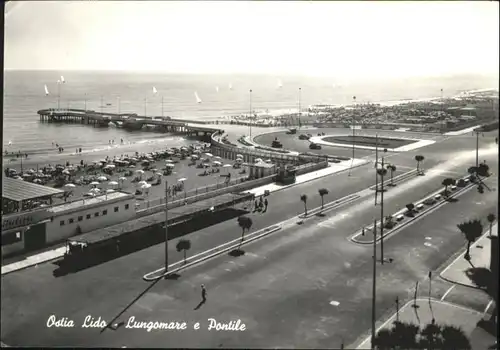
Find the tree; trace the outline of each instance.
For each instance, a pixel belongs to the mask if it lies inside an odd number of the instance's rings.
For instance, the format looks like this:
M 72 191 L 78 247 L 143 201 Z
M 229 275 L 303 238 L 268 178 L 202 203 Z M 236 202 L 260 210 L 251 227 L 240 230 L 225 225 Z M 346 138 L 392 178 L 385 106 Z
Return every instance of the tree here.
M 441 327 L 433 322 L 426 325 L 420 332 L 420 337 L 419 344 L 421 348 L 428 349 L 442 349 L 441 331 Z
M 420 163 L 424 161 L 425 157 L 422 155 L 417 155 L 416 154 L 415 159 L 417 162 L 417 174 L 420 174 Z
M 483 231 L 483 226 L 480 220 L 474 219 L 475 220 L 470 220 L 457 225 L 459 229 L 464 235 L 467 241 L 467 250 L 464 256 L 466 260 L 470 261 L 471 257 L 470 256 L 470 246 L 476 239 L 480 237 Z
M 448 193 L 447 188 L 450 186 L 455 185 L 456 181 L 454 179 L 450 178 L 446 178 L 442 181 L 442 185 L 445 186 L 445 196 L 448 196 Z
M 469 340 L 461 328 L 454 326 L 446 325 L 441 326 L 442 348 L 445 349 L 459 349 L 468 350 L 472 348 Z
M 382 329 L 378 331 L 374 340 L 374 345 L 377 350 L 389 350 L 394 349 L 397 345 L 394 340 L 394 336 L 391 329 Z
M 408 211 L 408 215 L 409 215 L 413 216 L 413 213 L 415 206 L 413 203 L 410 203 L 406 205 L 406 207 Z
M 395 343 L 401 349 L 415 349 L 417 346 L 417 336 L 419 332 L 419 328 L 417 325 L 409 323 L 398 321 L 393 322 L 392 332 Z
M 483 163 L 479 164 L 479 165 L 477 169 L 477 173 L 479 176 L 488 177 L 490 175 L 489 172 L 489 166 L 487 164 Z
M 496 220 L 496 216 L 492 213 L 491 213 L 487 215 L 487 220 L 489 223 L 489 237 L 493 236 L 492 235 L 492 226 L 495 220 Z
M 392 186 L 394 186 L 393 179 L 393 174 L 397 169 L 395 165 L 390 164 L 390 165 L 387 166 L 387 168 L 390 172 L 391 187 Z
M 324 207 L 324 196 L 328 194 L 330 192 L 326 189 L 324 188 L 322 188 L 318 190 L 318 192 L 321 197 L 321 209 L 325 208 Z
M 305 211 L 305 216 L 307 216 L 307 200 L 308 198 L 306 194 L 304 194 L 300 196 L 300 200 L 304 203 Z
M 176 250 L 179 252 L 183 251 L 184 255 L 184 264 L 186 264 L 186 257 L 187 249 L 188 251 L 191 247 L 191 243 L 190 240 L 184 239 L 180 239 L 176 245 Z
M 238 223 L 240 227 L 242 230 L 242 234 L 240 243 L 239 247 L 241 247 L 241 245 L 244 239 L 244 236 L 245 230 L 249 231 L 252 226 L 253 222 L 251 218 L 246 216 L 242 216 L 238 217 Z

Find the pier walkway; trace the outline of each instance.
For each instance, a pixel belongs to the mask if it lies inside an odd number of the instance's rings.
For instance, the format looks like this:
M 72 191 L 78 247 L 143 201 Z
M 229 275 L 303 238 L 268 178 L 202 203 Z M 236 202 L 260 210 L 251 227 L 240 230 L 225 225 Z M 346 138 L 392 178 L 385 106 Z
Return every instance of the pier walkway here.
M 145 116 L 140 116 L 134 113 L 123 113 L 97 112 L 92 110 L 72 109 L 42 109 L 37 112 L 41 122 L 79 123 L 103 127 L 108 126 L 111 121 L 118 126 L 126 129 L 137 130 L 146 125 L 160 128 L 168 132 L 184 133 L 190 135 L 199 135 L 199 133 L 206 135 L 213 134 L 221 129 L 208 126 L 203 126 L 204 122 L 179 119 L 174 119 L 169 117 Z

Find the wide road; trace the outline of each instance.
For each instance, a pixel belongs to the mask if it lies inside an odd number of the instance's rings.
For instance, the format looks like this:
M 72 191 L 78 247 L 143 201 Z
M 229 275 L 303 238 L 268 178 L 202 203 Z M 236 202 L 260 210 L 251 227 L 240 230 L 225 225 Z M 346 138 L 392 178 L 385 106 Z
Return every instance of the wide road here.
M 58 278 L 52 278 L 53 264 L 45 264 L 2 277 L 2 340 L 11 345 L 46 346 L 210 347 L 339 347 L 342 338 L 345 344 L 352 343 L 369 328 L 371 288 L 371 247 L 356 245 L 345 239 L 365 222 L 371 222 L 378 209 L 373 206 L 373 196 L 353 205 L 331 212 L 324 218 L 313 217 L 300 226 L 293 223 L 285 230 L 244 248 L 248 253 L 239 258 L 221 257 L 187 271 L 176 281 L 160 281 L 147 290 L 148 285 L 141 280 L 142 275 L 161 266 L 163 246 L 156 246 L 78 273 Z M 429 269 L 435 269 L 465 243 L 455 225 L 467 217 L 484 217 L 487 213 L 496 211 L 497 185 L 493 176 L 488 184 L 495 190 L 481 195 L 472 190 L 460 197 L 458 202 L 445 205 L 442 209 L 389 238 L 385 246 L 386 253 L 396 262 L 379 268 L 379 317 L 390 308 L 396 295 L 404 298 L 414 282 L 425 277 Z M 332 188 L 329 200 L 355 192 L 356 187 L 366 188 L 373 176 L 370 165 L 354 169 L 351 177 L 339 174 L 272 194 L 269 213 L 254 216 L 254 230 L 301 212 L 300 193 L 309 193 L 312 207 L 319 205 L 318 187 Z M 472 150 L 458 151 L 448 154 L 448 160 L 428 171 L 428 175 L 412 180 L 416 188 L 403 192 L 405 183 L 387 192 L 386 203 L 387 213 L 406 203 L 423 192 L 420 186 L 429 186 L 424 179 L 437 183 L 449 173 L 461 172 L 474 156 Z M 79 327 L 87 315 L 112 320 L 127 308 L 117 321 L 125 321 L 132 315 L 138 320 L 168 321 L 202 322 L 202 329 L 196 331 L 146 331 L 121 328 L 100 333 L 98 329 L 83 329 Z M 203 246 L 217 235 L 240 235 L 236 224 L 233 220 L 190 235 L 194 247 Z M 207 320 L 210 316 L 222 322 L 240 318 L 247 326 L 246 332 L 206 332 Z M 77 328 L 46 328 L 47 319 L 52 314 L 73 319 Z M 489 148 L 481 153 L 497 174 L 497 151 Z M 198 310 L 193 310 L 200 300 L 199 286 L 203 283 L 208 287 L 208 301 Z M 432 237 L 432 248 L 423 244 L 428 236 Z M 434 149 L 429 159 L 443 154 Z M 338 306 L 329 305 L 331 301 L 340 302 Z

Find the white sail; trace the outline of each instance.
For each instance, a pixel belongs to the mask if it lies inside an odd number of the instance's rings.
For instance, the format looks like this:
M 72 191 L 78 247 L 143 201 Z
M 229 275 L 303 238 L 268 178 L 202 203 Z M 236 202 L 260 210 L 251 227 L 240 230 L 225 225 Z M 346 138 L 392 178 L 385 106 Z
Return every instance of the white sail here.
M 49 95 L 49 91 L 47 85 L 44 85 L 45 93 L 47 95 Z
M 282 82 L 280 81 L 282 80 L 278 80 L 278 86 L 277 84 L 278 88 L 282 88 L 283 86 Z
M 61 74 L 61 80 L 60 78 L 61 83 L 65 83 L 64 75 L 63 77 Z
M 232 83 L 229 83 L 229 90 L 233 90 L 233 88 Z
M 219 88 L 217 85 L 215 88 L 216 92 L 219 92 Z
M 157 89 L 153 86 L 152 90 L 153 88 L 153 94 L 157 94 L 158 90 L 157 92 Z
M 194 93 L 197 103 L 202 103 L 202 101 L 198 95 L 197 92 Z

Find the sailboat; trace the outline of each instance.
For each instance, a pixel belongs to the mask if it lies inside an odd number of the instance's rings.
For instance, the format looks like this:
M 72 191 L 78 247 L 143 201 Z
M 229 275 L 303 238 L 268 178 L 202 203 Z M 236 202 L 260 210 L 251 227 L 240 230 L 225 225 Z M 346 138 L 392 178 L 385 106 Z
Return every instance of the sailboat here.
M 49 95 L 49 91 L 47 85 L 44 85 L 45 93 L 47 97 Z
M 277 84 L 278 88 L 279 89 L 283 87 L 282 81 L 281 83 L 281 80 L 278 80 L 278 86 Z
M 232 83 L 229 83 L 229 90 L 233 90 L 233 88 Z
M 217 85 L 215 88 L 216 92 L 219 92 L 219 88 Z
M 197 103 L 200 103 L 198 104 L 202 103 L 202 101 L 198 95 L 197 92 L 194 93 Z
M 153 85 L 153 94 L 157 94 L 158 91 L 157 90 Z
M 61 83 L 65 83 L 65 81 L 64 76 L 61 76 L 61 80 L 60 78 Z

